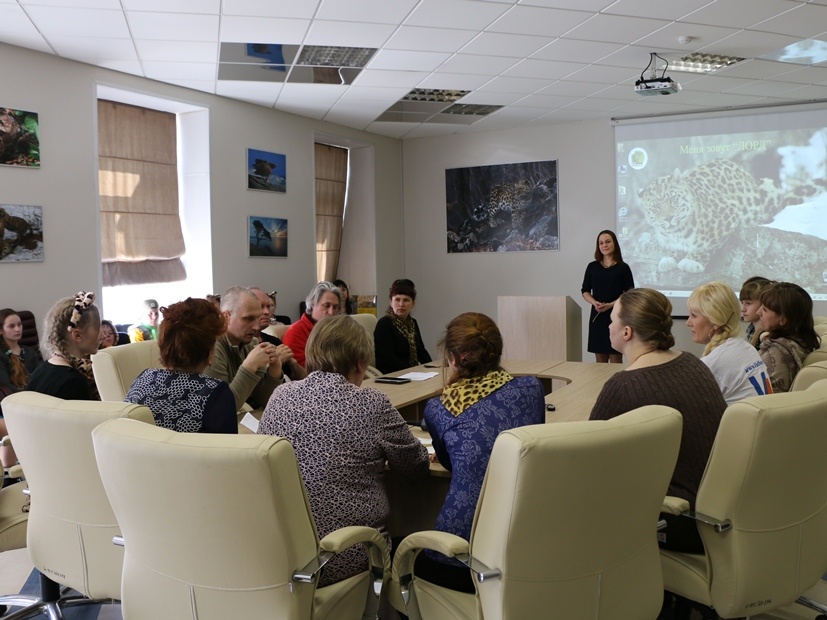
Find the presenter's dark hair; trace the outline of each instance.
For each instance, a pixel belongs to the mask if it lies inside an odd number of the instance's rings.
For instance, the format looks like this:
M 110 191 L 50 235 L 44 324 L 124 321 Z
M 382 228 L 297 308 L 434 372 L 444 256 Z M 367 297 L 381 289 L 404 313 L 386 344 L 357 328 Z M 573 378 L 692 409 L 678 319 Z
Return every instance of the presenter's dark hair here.
M 483 376 L 489 372 L 499 369 L 503 348 L 502 336 L 495 322 L 489 317 L 481 313 L 467 312 L 456 317 L 447 324 L 444 336 L 438 344 L 443 353 L 446 368 L 449 360 L 453 360 L 457 369 L 448 380 L 449 384 L 461 379 Z
M 813 302 L 807 291 L 797 284 L 786 282 L 774 282 L 763 290 L 760 298 L 762 306 L 781 316 L 781 324 L 770 330 L 768 335 L 772 339 L 783 337 L 795 341 L 807 351 L 812 351 L 820 346 L 820 339 L 814 328 L 813 311 Z
M 192 370 L 209 360 L 217 339 L 226 332 L 226 322 L 223 314 L 212 302 L 201 298 L 187 298 L 186 300 L 161 308 L 163 319 L 158 330 L 158 341 L 161 361 L 166 369 Z
M 671 331 L 673 322 L 671 316 L 672 306 L 667 297 L 660 292 L 650 288 L 635 288 L 624 292 L 619 299 L 620 308 L 617 314 L 621 325 L 631 327 L 642 341 L 654 344 L 658 350 L 668 350 L 676 344 Z
M 603 230 L 597 235 L 595 249 L 594 257 L 597 262 L 602 261 L 602 253 L 600 252 L 599 243 L 600 236 L 607 234 L 611 236 L 614 244 L 614 249 L 613 258 L 617 264 L 623 263 L 622 253 L 616 236 L 614 232 L 607 229 L 608 230 Z

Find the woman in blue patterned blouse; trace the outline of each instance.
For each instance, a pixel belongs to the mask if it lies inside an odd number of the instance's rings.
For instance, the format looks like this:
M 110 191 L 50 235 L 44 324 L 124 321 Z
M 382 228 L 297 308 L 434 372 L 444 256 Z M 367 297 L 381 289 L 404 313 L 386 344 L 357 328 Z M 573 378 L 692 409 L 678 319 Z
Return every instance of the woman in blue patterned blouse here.
M 480 313 L 463 313 L 449 322 L 440 345 L 449 374 L 443 394 L 426 403 L 425 418 L 439 462 L 452 473 L 451 484 L 436 523 L 436 529 L 469 539 L 477 502 L 495 439 L 501 431 L 523 426 L 545 422 L 544 390 L 538 378 L 525 376 L 514 378 L 500 367 L 503 342 L 498 328 L 492 319 Z M 418 555 L 414 571 L 417 576 L 433 583 L 464 592 L 474 592 L 470 571 L 458 562 L 436 552 L 427 551 Z
M 163 368 L 147 368 L 135 379 L 125 399 L 129 402 L 146 405 L 152 412 L 157 426 L 181 432 L 238 433 L 235 399 L 228 383 L 204 374 L 204 370 L 212 362 L 216 341 L 226 330 L 225 319 L 213 303 L 205 299 L 189 299 L 161 308 L 164 319 L 160 325 L 158 341 Z

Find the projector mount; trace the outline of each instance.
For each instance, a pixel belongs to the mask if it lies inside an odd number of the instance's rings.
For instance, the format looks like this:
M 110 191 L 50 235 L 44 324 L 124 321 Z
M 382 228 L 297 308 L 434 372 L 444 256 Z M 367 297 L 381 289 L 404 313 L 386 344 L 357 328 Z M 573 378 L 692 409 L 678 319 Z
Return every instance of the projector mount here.
M 646 68 L 641 72 L 640 79 L 636 81 L 634 89 L 637 94 L 645 96 L 658 94 L 663 95 L 667 95 L 676 93 L 681 90 L 680 84 L 665 75 L 669 62 L 656 53 L 652 52 L 650 55 L 650 61 Z M 666 63 L 663 68 L 660 77 L 657 76 L 656 57 L 662 60 Z M 644 74 L 651 68 L 650 79 L 645 79 Z

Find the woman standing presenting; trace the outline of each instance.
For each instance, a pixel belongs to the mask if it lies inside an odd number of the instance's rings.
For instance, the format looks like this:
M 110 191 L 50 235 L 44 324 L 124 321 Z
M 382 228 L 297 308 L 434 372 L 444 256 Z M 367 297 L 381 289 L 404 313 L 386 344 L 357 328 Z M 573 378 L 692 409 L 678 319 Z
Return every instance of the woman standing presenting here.
M 583 298 L 592 306 L 590 314 L 588 342 L 587 350 L 595 354 L 597 363 L 622 363 L 622 354 L 613 348 L 609 338 L 610 313 L 615 302 L 623 292 L 634 288 L 633 276 L 628 265 L 623 262 L 621 251 L 614 232 L 606 229 L 598 234 L 594 256 L 595 260 L 587 266 L 581 290 Z

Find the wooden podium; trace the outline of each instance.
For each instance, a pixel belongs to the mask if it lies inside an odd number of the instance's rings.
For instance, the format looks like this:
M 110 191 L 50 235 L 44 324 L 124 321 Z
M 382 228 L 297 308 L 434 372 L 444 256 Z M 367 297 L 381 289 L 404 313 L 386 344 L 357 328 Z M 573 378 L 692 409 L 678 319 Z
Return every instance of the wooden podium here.
M 570 296 L 535 297 L 525 296 L 498 296 L 498 325 L 504 341 L 503 359 L 526 360 L 553 360 L 582 361 L 581 308 Z

